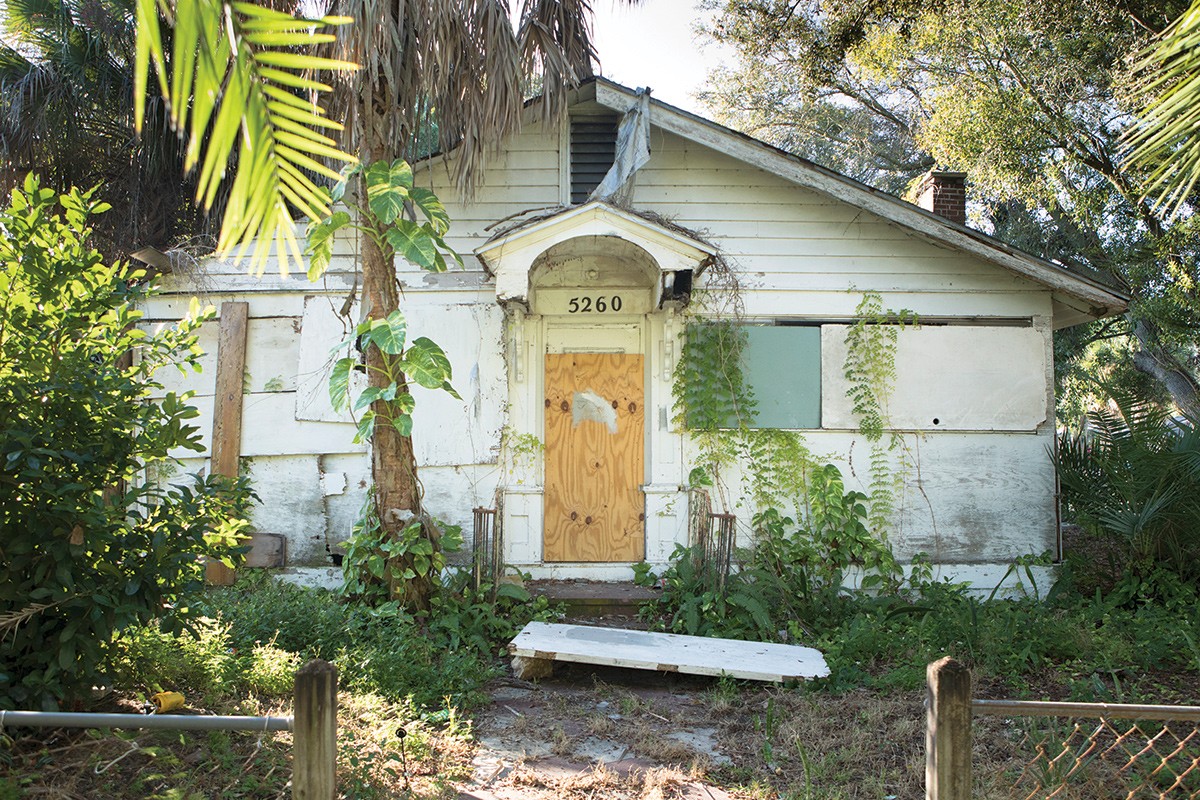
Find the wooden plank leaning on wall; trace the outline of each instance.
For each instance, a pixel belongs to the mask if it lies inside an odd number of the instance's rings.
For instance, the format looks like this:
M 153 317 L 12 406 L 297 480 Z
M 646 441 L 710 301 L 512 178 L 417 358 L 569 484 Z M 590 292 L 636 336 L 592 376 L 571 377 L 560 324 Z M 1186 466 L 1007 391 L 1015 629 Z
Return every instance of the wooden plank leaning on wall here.
M 243 390 L 248 322 L 248 302 L 224 302 L 221 306 L 219 319 L 215 397 L 211 441 L 211 474 L 236 478 L 238 474 L 241 437 Z M 215 585 L 231 585 L 235 578 L 235 571 L 216 561 L 209 561 L 206 567 L 206 581 Z

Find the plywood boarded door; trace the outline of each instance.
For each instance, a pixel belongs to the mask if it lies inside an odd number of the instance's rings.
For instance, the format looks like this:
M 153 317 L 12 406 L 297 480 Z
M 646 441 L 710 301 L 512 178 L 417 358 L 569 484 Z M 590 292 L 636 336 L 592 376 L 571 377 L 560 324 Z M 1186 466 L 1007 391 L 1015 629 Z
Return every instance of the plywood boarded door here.
M 643 355 L 615 353 L 566 353 L 545 355 L 545 465 L 544 560 L 548 562 L 639 562 L 644 556 L 644 498 L 640 487 L 644 471 L 644 392 Z

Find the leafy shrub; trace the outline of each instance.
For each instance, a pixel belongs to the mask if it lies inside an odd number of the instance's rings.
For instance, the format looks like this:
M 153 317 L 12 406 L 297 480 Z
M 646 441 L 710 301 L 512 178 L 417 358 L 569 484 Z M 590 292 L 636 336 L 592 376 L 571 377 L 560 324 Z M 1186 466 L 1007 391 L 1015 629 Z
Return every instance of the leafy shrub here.
M 294 688 L 295 674 L 302 664 L 301 655 L 278 648 L 273 642 L 263 645 L 257 645 L 251 650 L 245 674 L 245 681 L 252 691 L 270 695 L 290 695 Z
M 267 574 L 248 571 L 229 589 L 208 592 L 199 604 L 204 613 L 227 620 L 231 644 L 240 652 L 250 652 L 256 645 L 270 643 L 285 651 L 298 654 L 304 659 L 319 658 L 332 661 L 340 650 L 352 644 L 350 620 L 354 612 L 353 607 L 339 602 L 337 597 L 325 590 L 303 588 L 271 579 Z
M 1130 578 L 1145 591 L 1147 581 L 1171 572 L 1194 585 L 1200 578 L 1200 422 L 1190 418 L 1172 418 L 1163 406 L 1119 390 L 1110 390 L 1114 407 L 1090 412 L 1086 432 L 1064 432 L 1057 441 L 1056 462 L 1064 501 L 1071 518 L 1086 531 L 1085 558 L 1076 563 L 1073 574 L 1086 594 L 1096 587 L 1108 593 L 1124 578 Z
M 1058 665 L 1072 674 L 1110 673 L 1117 670 L 1179 669 L 1200 671 L 1200 597 L 1194 584 L 1164 570 L 1125 578 L 1110 594 L 1079 595 L 1061 581 L 1045 593 L 1031 585 L 1026 596 L 1007 599 L 980 598 L 965 585 L 934 581 L 926 562 L 916 564 L 907 583 L 899 583 L 899 568 L 884 544 L 869 536 L 862 494 L 845 491 L 834 467 L 813 471 L 805 526 L 770 508 L 755 517 L 756 545 L 719 592 L 695 551 L 679 547 L 665 575 L 663 596 L 645 609 L 645 615 L 676 632 L 756 640 L 797 642 L 821 649 L 832 671 L 823 686 L 837 691 L 863 685 L 911 689 L 923 684 L 926 664 L 945 655 L 954 656 L 984 675 L 1004 678 L 1018 684 L 1034 672 Z M 844 573 L 853 566 L 866 570 L 868 590 L 844 587 Z M 1018 559 L 1014 571 L 1038 559 Z
M 436 589 L 435 584 L 447 566 L 446 556 L 462 548 L 462 531 L 460 526 L 447 524 L 422 515 L 393 534 L 385 532 L 375 508 L 375 491 L 372 487 L 353 527 L 351 536 L 345 543 L 346 551 L 342 562 L 344 578 L 340 593 L 349 598 L 356 598 L 371 603 L 379 603 L 393 599 L 396 589 L 416 579 L 428 584 L 431 592 Z
M 672 565 L 663 576 L 664 594 L 647 612 L 653 616 L 669 614 L 668 628 L 680 633 L 774 640 L 802 637 L 814 620 L 824 617 L 844 604 L 843 583 L 846 571 L 853 566 L 864 570 L 863 586 L 897 585 L 900 569 L 886 544 L 873 536 L 867 526 L 866 497 L 861 492 L 845 490 L 840 471 L 833 465 L 812 468 L 806 492 L 806 518 L 801 526 L 772 507 L 754 516 L 755 546 L 719 591 L 696 550 L 679 546 L 673 555 Z
M 269 646 L 282 653 L 296 654 L 298 662 L 317 657 L 336 663 L 344 686 L 399 701 L 411 697 L 419 707 L 441 707 L 447 696 L 471 701 L 479 699 L 478 688 L 496 672 L 494 657 L 500 644 L 513 636 L 529 619 L 550 617 L 554 612 L 543 598 L 535 600 L 520 586 L 503 585 L 492 602 L 489 586 L 477 593 L 469 589 L 466 573 L 450 573 L 437 583 L 429 612 L 411 613 L 394 600 L 371 606 L 359 601 L 348 601 L 329 591 L 301 588 L 252 573 L 240 579 L 233 588 L 210 591 L 200 603 L 204 613 L 220 618 L 228 633 L 229 646 L 244 656 Z
M 192 702 L 197 698 L 212 699 L 227 696 L 239 688 L 240 669 L 237 656 L 229 637 L 229 625 L 217 619 L 202 617 L 188 629 L 172 633 L 157 625 L 138 626 L 127 630 L 115 640 L 111 653 L 108 677 L 124 687 L 137 689 L 149 695 L 159 691 L 180 691 Z
M 143 273 L 124 264 L 107 265 L 89 243 L 88 217 L 106 209 L 91 193 L 73 190 L 58 197 L 30 175 L 0 214 L 0 411 L 0 548 L 0 706 L 50 706 L 85 695 L 94 683 L 107 646 L 117 632 L 170 610 L 177 621 L 187 609 L 180 599 L 203 586 L 203 557 L 231 558 L 250 496 L 247 486 L 211 478 L 186 486 L 159 487 L 141 480 L 147 467 L 167 460 L 173 448 L 200 449 L 198 429 L 188 423 L 198 412 L 174 393 L 152 402 L 154 371 L 169 363 L 195 367 L 197 314 L 177 327 L 150 333 L 138 327 L 136 304 L 151 292 Z

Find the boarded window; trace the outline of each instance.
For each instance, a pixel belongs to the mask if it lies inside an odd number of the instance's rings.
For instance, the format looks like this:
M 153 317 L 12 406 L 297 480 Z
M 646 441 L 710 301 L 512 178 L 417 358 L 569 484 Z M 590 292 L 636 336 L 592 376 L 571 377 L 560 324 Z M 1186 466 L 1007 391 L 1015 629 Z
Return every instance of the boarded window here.
M 688 424 L 690 428 L 737 427 L 739 418 L 750 428 L 799 429 L 819 428 L 821 424 L 821 330 L 819 326 L 758 326 L 718 323 L 688 326 L 689 347 L 697 347 L 686 362 L 684 380 L 687 403 L 690 411 Z M 744 415 L 740 398 L 753 396 L 754 414 Z M 726 369 L 731 354 L 737 354 L 737 370 Z
M 751 427 L 774 429 L 807 429 L 821 427 L 821 328 L 816 326 L 788 326 L 770 327 L 747 326 L 747 338 L 742 357 L 743 376 L 747 386 L 753 393 L 756 405 L 756 413 Z
M 578 117 L 571 119 L 570 133 L 571 204 L 579 204 L 586 202 L 589 195 L 603 179 L 614 162 L 619 118 L 614 116 Z
M 1034 431 L 1052 418 L 1048 414 L 1050 385 L 1048 381 L 1045 333 L 1028 326 L 924 325 L 919 328 L 907 328 L 899 332 L 895 360 L 896 380 L 886 408 L 891 428 L 907 430 Z M 843 373 L 848 349 L 845 341 L 848 326 L 828 324 L 822 328 L 826 380 L 823 409 L 823 426 L 833 429 L 856 429 L 859 424 Z

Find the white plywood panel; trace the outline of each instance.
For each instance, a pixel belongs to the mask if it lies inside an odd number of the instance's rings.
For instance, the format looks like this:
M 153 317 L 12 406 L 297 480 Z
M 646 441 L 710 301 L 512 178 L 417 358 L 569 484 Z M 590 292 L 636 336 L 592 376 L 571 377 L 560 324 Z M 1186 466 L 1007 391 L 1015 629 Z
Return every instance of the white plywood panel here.
M 246 373 L 245 388 L 251 392 L 296 391 L 295 365 L 299 347 L 299 318 L 291 317 L 249 319 L 246 353 Z M 200 326 L 198 343 L 204 352 L 200 359 L 201 372 L 182 371 L 173 367 L 162 368 L 155 377 L 164 388 L 156 393 L 192 391 L 199 395 L 213 395 L 216 370 L 217 340 L 217 322 L 213 321 Z
M 365 454 L 331 454 L 319 456 L 322 492 L 329 538 L 332 544 L 344 541 L 352 535 L 354 523 L 359 519 L 372 482 L 370 458 Z
M 907 562 L 915 552 L 924 552 L 936 563 L 1010 563 L 1018 555 L 1039 554 L 1056 547 L 1056 479 L 1050 453 L 1055 441 L 1052 429 L 1037 435 L 1003 434 L 931 434 L 922 439 L 906 436 L 907 455 L 920 463 L 920 474 L 914 467 L 899 501 L 893 540 L 897 555 Z
M 342 300 L 325 294 L 305 298 L 297 358 L 295 362 L 296 386 L 294 418 L 298 420 L 352 423 L 352 417 L 349 410 L 335 411 L 329 393 L 329 380 L 335 361 L 348 351 L 333 352 L 336 346 L 350 337 L 356 325 L 358 311 L 356 306 L 351 309 L 349 318 L 339 316 Z M 351 374 L 351 398 L 356 397 L 366 385 L 365 375 L 354 370 Z
M 454 387 L 462 397 L 461 401 L 442 391 L 411 387 L 417 403 L 414 415 L 414 446 L 418 465 L 441 466 L 493 463 L 498 459 L 500 434 L 504 425 L 507 394 L 507 373 L 502 344 L 503 310 L 492 302 L 474 305 L 410 304 L 405 308 L 410 338 L 426 336 L 439 344 L 451 360 Z
M 351 424 L 295 420 L 295 393 L 286 392 L 243 394 L 243 426 L 241 456 L 287 455 L 365 452 L 365 446 L 353 444 L 354 428 Z M 195 397 L 192 402 L 199 412 L 199 417 L 188 422 L 199 429 L 201 445 L 207 450 L 210 446 L 213 397 Z M 172 457 L 184 458 L 196 455 L 191 451 L 178 449 L 171 452 Z
M 496 303 L 444 304 L 436 302 L 438 296 L 419 296 L 414 293 L 402 309 L 406 319 L 409 341 L 424 335 L 438 343 L 450 359 L 453 372 L 452 381 L 462 400 L 439 390 L 410 387 L 416 401 L 413 441 L 418 464 L 427 467 L 495 462 L 497 454 L 507 392 L 502 346 L 503 311 Z M 311 297 L 306 305 L 300 345 L 295 418 L 323 422 L 351 422 L 350 411 L 335 412 L 329 399 L 328 382 L 333 363 L 342 353 L 331 354 L 330 349 L 349 335 L 352 323 L 338 316 L 329 296 Z M 365 386 L 365 378 L 358 372 L 353 374 L 352 398 Z
M 509 653 L 514 656 L 600 665 L 714 676 L 728 675 L 739 679 L 778 682 L 824 677 L 830 673 L 823 656 L 817 649 L 800 646 L 562 624 L 531 622 L 509 643 Z
M 329 564 L 325 550 L 326 524 L 318 460 L 316 455 L 294 456 L 259 456 L 243 461 L 242 469 L 247 472 L 252 486 L 262 501 L 251 510 L 251 522 L 257 532 L 282 535 L 287 541 L 287 559 L 289 565 L 308 564 Z
M 908 430 L 1033 431 L 1046 422 L 1047 397 L 1045 333 L 1031 327 L 927 326 L 898 332 L 895 387 L 885 410 L 891 427 Z M 831 325 L 822 327 L 822 427 L 852 429 L 860 424 L 853 411 L 844 369 L 848 351 L 845 339 L 848 327 Z
M 904 482 L 896 500 L 896 513 L 886 532 L 898 558 L 905 563 L 917 552 L 923 552 L 939 563 L 1010 563 L 1018 554 L 1039 554 L 1054 547 L 1056 534 L 1055 475 L 1049 453 L 1055 439 L 1052 429 L 1037 434 L 935 432 L 903 435 L 902 445 L 888 454 Z M 869 491 L 871 444 L 857 434 L 840 431 L 804 431 L 804 442 L 818 463 L 832 463 L 841 470 L 847 490 Z M 741 479 L 735 468 L 723 472 L 733 502 L 743 495 Z M 742 507 L 729 509 L 739 517 L 739 536 L 747 531 L 751 511 Z

